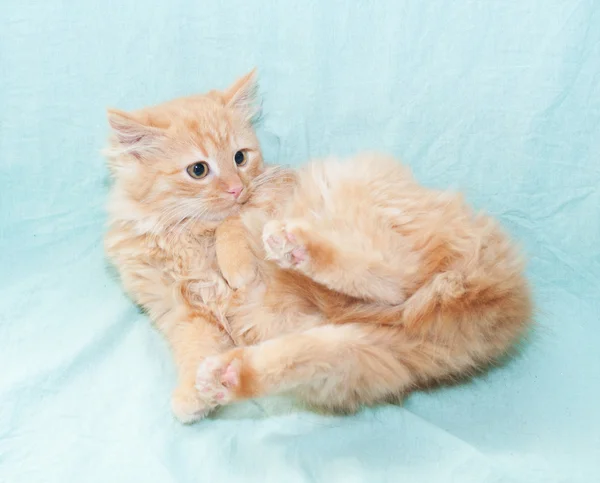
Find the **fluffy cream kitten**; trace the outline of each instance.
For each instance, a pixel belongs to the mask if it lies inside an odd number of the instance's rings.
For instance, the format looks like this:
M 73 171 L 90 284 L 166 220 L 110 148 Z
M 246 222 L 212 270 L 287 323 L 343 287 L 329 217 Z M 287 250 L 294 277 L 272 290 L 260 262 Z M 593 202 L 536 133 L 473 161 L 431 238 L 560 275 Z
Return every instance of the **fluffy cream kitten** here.
M 509 240 L 489 217 L 474 214 L 457 196 L 420 187 L 397 161 L 383 156 L 361 155 L 345 162 L 334 160 L 310 163 L 296 175 L 283 170 L 266 170 L 251 122 L 255 112 L 255 79 L 251 72 L 225 91 L 179 99 L 131 113 L 109 110 L 109 120 L 113 133 L 107 153 L 113 181 L 109 205 L 109 227 L 105 242 L 107 254 L 119 271 L 125 290 L 147 313 L 171 344 L 180 379 L 171 401 L 175 415 L 184 423 L 200 419 L 216 406 L 236 400 L 284 392 L 294 394 L 310 404 L 332 410 L 353 411 L 361 405 L 396 399 L 416 386 L 470 374 L 503 354 L 527 327 L 532 309 L 520 257 Z

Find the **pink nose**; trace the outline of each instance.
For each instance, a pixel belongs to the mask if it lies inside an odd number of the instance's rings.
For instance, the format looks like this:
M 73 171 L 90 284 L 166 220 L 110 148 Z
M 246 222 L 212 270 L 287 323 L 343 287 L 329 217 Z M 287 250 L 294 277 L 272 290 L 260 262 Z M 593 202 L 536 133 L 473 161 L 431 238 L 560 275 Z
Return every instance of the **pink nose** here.
M 235 199 L 237 199 L 241 193 L 243 189 L 243 186 L 233 186 L 235 187 L 231 187 L 228 189 L 228 193 L 232 194 Z

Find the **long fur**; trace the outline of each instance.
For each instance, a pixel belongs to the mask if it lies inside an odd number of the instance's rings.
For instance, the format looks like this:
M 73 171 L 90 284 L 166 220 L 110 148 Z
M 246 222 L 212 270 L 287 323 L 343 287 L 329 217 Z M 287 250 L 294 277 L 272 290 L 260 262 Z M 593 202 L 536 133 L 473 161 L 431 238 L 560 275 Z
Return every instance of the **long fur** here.
M 268 217 L 247 207 L 243 216 L 260 275 L 238 292 L 237 305 L 228 312 L 233 338 L 240 347 L 203 362 L 198 371 L 198 389 L 207 399 L 216 394 L 215 404 L 287 391 L 312 405 L 331 410 L 350 412 L 363 405 L 400 398 L 414 387 L 469 375 L 502 356 L 518 339 L 531 321 L 531 302 L 527 283 L 523 276 L 523 260 L 514 245 L 491 217 L 473 212 L 456 194 L 431 190 L 419 185 L 398 161 L 383 155 L 365 154 L 346 160 L 330 159 L 312 162 L 298 172 L 295 189 L 275 197 L 276 210 Z
M 504 354 L 525 330 L 531 318 L 531 304 L 520 255 L 493 219 L 472 212 L 457 195 L 422 188 L 401 164 L 387 156 L 364 154 L 348 160 L 316 160 L 297 172 L 277 167 L 265 167 L 251 121 L 257 114 L 255 73 L 250 73 L 225 90 L 176 100 L 131 113 L 109 110 L 112 133 L 106 153 L 113 180 L 109 204 L 109 226 L 105 240 L 106 253 L 119 271 L 125 290 L 146 312 L 171 345 L 180 378 L 172 399 L 173 412 L 183 423 L 198 420 L 216 406 L 246 398 L 288 392 L 313 405 L 343 412 L 399 397 L 418 385 L 468 375 Z M 199 161 L 209 162 L 211 173 L 200 181 L 189 176 L 186 168 Z M 240 168 L 233 162 L 236 151 L 245 151 L 248 162 Z M 227 189 L 241 183 L 245 190 L 235 201 Z

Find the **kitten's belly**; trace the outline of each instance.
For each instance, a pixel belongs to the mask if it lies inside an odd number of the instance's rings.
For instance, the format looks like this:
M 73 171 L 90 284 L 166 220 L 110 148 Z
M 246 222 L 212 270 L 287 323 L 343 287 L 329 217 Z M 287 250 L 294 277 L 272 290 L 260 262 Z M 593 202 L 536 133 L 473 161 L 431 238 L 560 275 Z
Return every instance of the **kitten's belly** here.
M 180 288 L 181 293 L 187 303 L 192 306 L 201 306 L 208 307 L 215 313 L 224 313 L 227 306 L 232 295 L 232 291 L 226 283 L 215 273 L 213 277 L 208 277 L 209 273 L 204 273 L 201 278 L 183 279 L 177 283 Z
M 178 239 L 172 246 L 170 253 L 166 253 L 163 262 L 163 274 L 167 274 L 172 281 L 174 298 L 190 306 L 204 309 L 208 308 L 219 319 L 223 318 L 233 292 L 221 275 L 218 267 L 214 245 L 209 238 Z
M 290 333 L 303 331 L 321 325 L 325 323 L 323 315 L 316 312 L 308 315 L 304 310 L 300 316 L 302 302 L 299 298 L 297 301 L 293 295 L 283 304 L 274 305 L 265 299 L 265 294 L 268 289 L 264 283 L 258 279 L 253 284 L 238 291 L 231 297 L 226 315 L 230 325 L 232 338 L 237 345 L 252 345 Z

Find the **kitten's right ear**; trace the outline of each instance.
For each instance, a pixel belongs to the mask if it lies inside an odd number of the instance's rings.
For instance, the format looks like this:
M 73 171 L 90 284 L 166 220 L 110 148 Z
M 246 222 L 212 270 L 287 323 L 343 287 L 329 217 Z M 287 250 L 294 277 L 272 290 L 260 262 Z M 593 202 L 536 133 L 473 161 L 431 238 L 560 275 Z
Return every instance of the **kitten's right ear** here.
M 260 104 L 258 100 L 258 88 L 257 73 L 256 68 L 251 71 L 239 79 L 231 86 L 222 93 L 224 104 L 229 107 L 235 109 L 242 114 L 245 119 L 251 121 L 257 117 L 260 112 Z
M 164 137 L 164 133 L 162 129 L 146 125 L 133 115 L 120 110 L 109 108 L 107 112 L 108 121 L 117 141 L 124 152 L 128 154 L 132 154 L 140 156 L 156 147 Z

